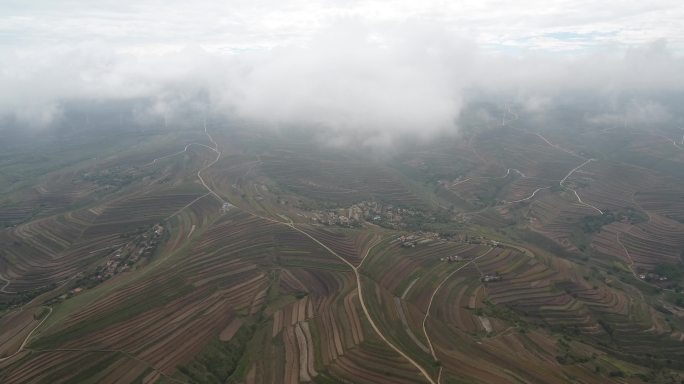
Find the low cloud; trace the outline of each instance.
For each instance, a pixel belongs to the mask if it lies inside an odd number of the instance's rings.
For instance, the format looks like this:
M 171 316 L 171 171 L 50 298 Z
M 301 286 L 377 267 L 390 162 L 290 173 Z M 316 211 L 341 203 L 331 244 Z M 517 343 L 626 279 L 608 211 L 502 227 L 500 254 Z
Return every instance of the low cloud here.
M 617 110 L 588 117 L 587 121 L 593 124 L 605 126 L 620 127 L 644 127 L 655 126 L 673 121 L 673 115 L 668 107 L 656 101 L 650 100 L 640 100 L 632 99 L 616 107 Z
M 65 104 L 81 100 L 145 100 L 134 112 L 138 121 L 158 121 L 207 111 L 281 129 L 293 126 L 315 128 L 330 134 L 330 145 L 341 145 L 353 137 L 359 137 L 370 146 L 390 145 L 395 135 L 410 134 L 421 137 L 458 130 L 457 119 L 470 91 L 474 89 L 504 95 L 530 111 L 537 111 L 570 92 L 592 92 L 608 99 L 625 92 L 684 92 L 684 60 L 670 52 L 664 40 L 626 49 L 608 47 L 600 52 L 568 55 L 533 52 L 504 53 L 485 50 L 476 42 L 427 23 L 405 22 L 371 26 L 352 18 L 329 27 L 307 42 L 238 53 L 213 52 L 194 45 L 176 51 L 156 53 L 115 49 L 104 42 L 69 46 L 15 48 L 6 47 L 0 51 L 3 67 L 0 71 L 0 115 L 16 126 L 47 127 L 61 118 Z M 655 103 L 630 107 L 630 111 L 593 117 L 593 122 L 604 122 L 614 119 L 668 119 L 669 112 Z

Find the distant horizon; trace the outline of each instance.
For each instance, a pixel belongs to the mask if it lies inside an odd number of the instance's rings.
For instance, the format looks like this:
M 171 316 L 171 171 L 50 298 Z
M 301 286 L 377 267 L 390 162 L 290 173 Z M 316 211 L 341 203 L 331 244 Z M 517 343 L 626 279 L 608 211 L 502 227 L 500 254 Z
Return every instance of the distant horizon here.
M 103 44 L 112 49 L 145 54 L 166 53 L 180 50 L 188 46 L 199 46 L 210 52 L 238 53 L 305 45 L 318 35 L 336 25 L 346 24 L 368 29 L 372 38 L 381 39 L 396 33 L 405 33 L 421 24 L 467 40 L 489 51 L 523 53 L 527 51 L 567 53 L 638 46 L 665 39 L 675 52 L 681 54 L 684 47 L 684 9 L 680 2 L 668 0 L 645 2 L 608 1 L 602 2 L 559 0 L 547 1 L 518 0 L 504 3 L 491 1 L 463 2 L 426 1 L 422 2 L 365 0 L 324 2 L 309 0 L 287 2 L 261 1 L 170 1 L 146 0 L 133 2 L 69 0 L 63 1 L 33 1 L 7 0 L 0 6 L 3 16 L 0 22 L 0 47 L 20 50 L 87 43 Z

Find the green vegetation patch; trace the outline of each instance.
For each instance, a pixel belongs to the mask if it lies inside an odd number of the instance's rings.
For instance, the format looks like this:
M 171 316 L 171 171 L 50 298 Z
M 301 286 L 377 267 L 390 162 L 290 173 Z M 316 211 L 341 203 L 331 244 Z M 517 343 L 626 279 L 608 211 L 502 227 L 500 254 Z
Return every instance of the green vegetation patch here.
M 238 366 L 239 362 L 246 350 L 248 343 L 252 338 L 257 326 L 256 324 L 244 324 L 236 333 L 230 341 L 226 342 L 222 342 L 217 339 L 212 340 L 204 349 L 203 351 L 187 364 L 179 366 L 178 370 L 189 379 L 191 383 L 210 384 L 219 384 L 226 383 Z
M 602 215 L 592 215 L 583 217 L 580 222 L 580 227 L 584 233 L 595 233 L 599 232 L 603 226 L 619 221 L 626 221 L 632 224 L 636 224 L 647 221 L 648 217 L 643 213 L 637 210 L 630 208 L 626 208 L 626 209 L 615 211 L 606 210 Z
M 55 347 L 65 342 L 76 339 L 89 333 L 132 318 L 136 316 L 163 305 L 192 291 L 192 287 L 184 284 L 177 279 L 171 279 L 167 285 L 154 285 L 148 288 L 148 293 L 141 300 L 135 299 L 127 300 L 117 307 L 112 307 L 110 311 L 94 319 L 89 320 L 87 323 L 77 323 L 57 333 L 36 340 L 32 345 L 34 348 L 50 348 Z M 173 289 L 169 289 L 169 287 L 177 287 Z
M 527 323 L 518 313 L 511 309 L 505 306 L 497 305 L 486 299 L 482 302 L 486 305 L 482 308 L 475 309 L 475 314 L 479 316 L 486 316 L 500 319 L 513 324 L 523 329 L 526 329 Z
M 666 292 L 665 296 L 665 300 L 672 304 L 682 307 L 684 307 L 684 295 L 683 293 L 671 292 Z
M 684 278 L 684 266 L 675 264 L 660 264 L 655 267 L 654 272 L 660 276 L 665 277 L 669 280 L 679 280 Z

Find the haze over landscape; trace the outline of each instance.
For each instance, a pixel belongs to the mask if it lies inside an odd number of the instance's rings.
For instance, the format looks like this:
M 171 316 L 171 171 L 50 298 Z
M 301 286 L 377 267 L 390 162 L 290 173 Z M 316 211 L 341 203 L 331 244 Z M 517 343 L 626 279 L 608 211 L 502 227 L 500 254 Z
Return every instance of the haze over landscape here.
M 684 378 L 684 6 L 674 1 L 514 1 L 510 2 L 306 1 L 7 1 L 0 8 L 0 382 L 20 383 L 681 383 Z

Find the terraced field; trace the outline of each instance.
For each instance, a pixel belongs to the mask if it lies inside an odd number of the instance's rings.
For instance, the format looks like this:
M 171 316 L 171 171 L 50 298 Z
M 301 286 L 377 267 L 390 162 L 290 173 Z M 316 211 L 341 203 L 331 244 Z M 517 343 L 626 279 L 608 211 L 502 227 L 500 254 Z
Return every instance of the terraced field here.
M 473 131 L 435 143 L 419 143 L 410 151 L 383 160 L 354 151 L 313 149 L 304 138 L 289 139 L 207 123 L 202 130 L 160 134 L 158 143 L 143 143 L 120 154 L 44 174 L 35 187 L 13 186 L 22 198 L 0 204 L 0 222 L 10 223 L 0 231 L 0 348 L 0 382 L 197 383 L 570 383 L 676 382 L 684 377 L 684 310 L 678 300 L 684 240 L 680 183 L 667 164 L 656 163 L 658 140 L 653 138 L 627 147 L 604 138 L 583 147 L 581 139 L 526 126 L 527 122 L 507 109 L 502 126 Z M 421 212 L 391 226 L 370 216 L 353 226 L 310 220 L 307 213 L 338 210 L 363 201 L 380 202 Z M 645 279 L 664 270 L 670 280 Z M 46 208 L 29 209 L 42 195 Z M 628 162 L 624 158 L 629 151 L 644 155 Z M 596 153 L 597 143 L 604 143 L 607 153 Z M 132 248 L 134 258 L 120 255 Z
M 327 161 L 314 161 L 304 158 L 272 158 L 262 157 L 263 164 L 261 169 L 272 178 L 298 194 L 322 201 L 334 201 L 343 204 L 349 204 L 363 200 L 378 199 L 387 203 L 408 207 L 424 207 L 427 203 L 403 180 L 400 175 L 388 168 L 378 167 L 346 159 L 339 159 Z

